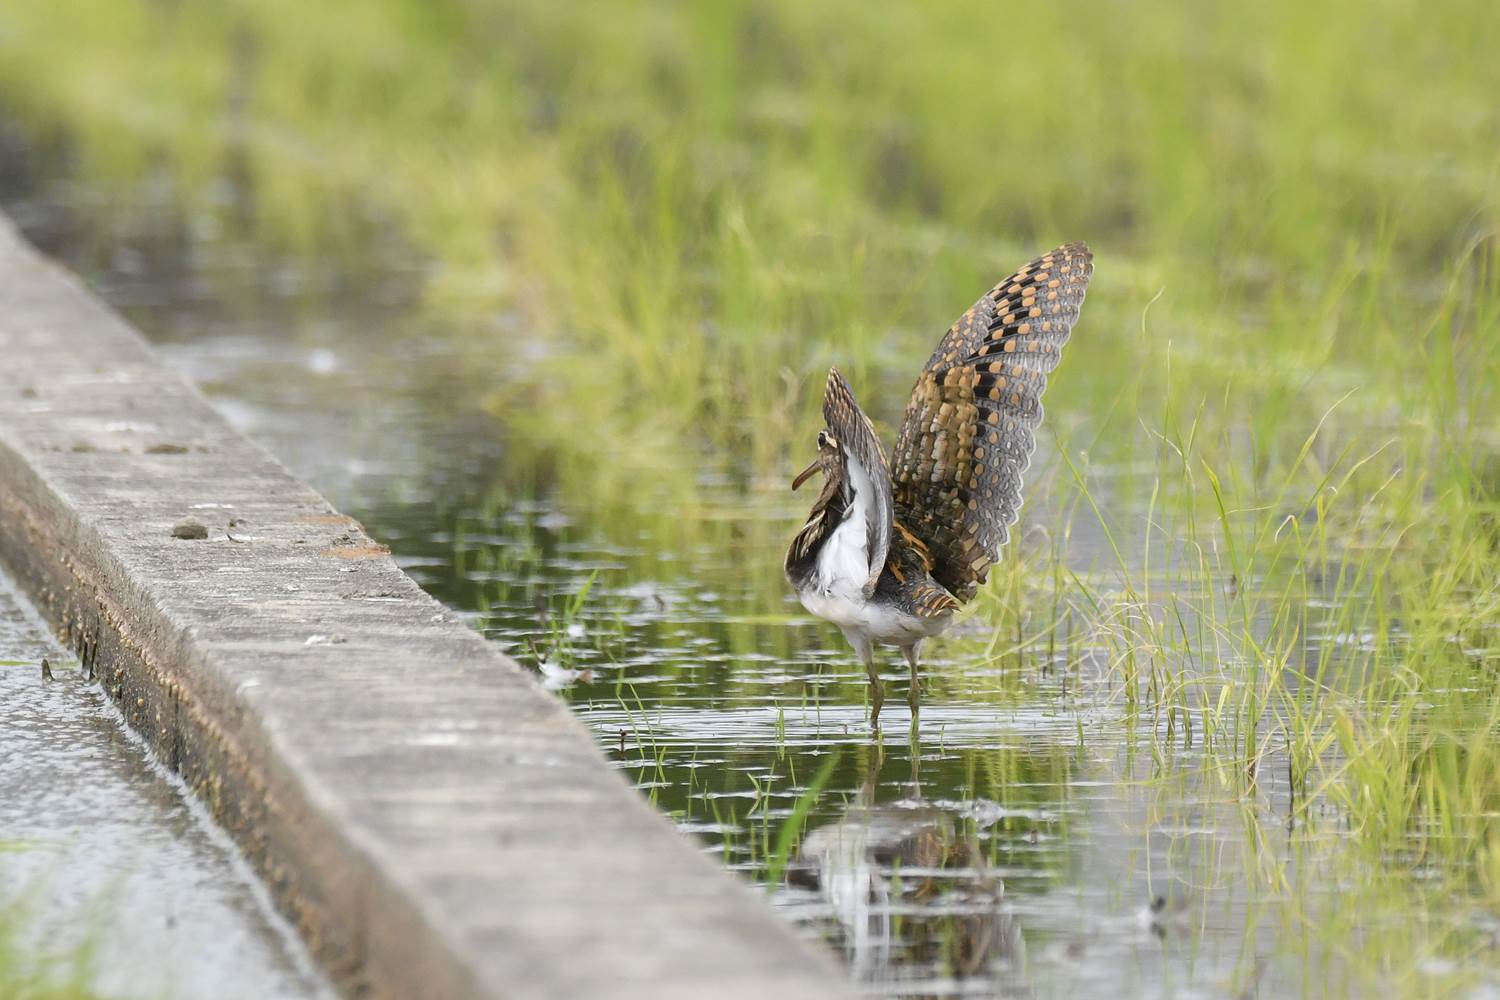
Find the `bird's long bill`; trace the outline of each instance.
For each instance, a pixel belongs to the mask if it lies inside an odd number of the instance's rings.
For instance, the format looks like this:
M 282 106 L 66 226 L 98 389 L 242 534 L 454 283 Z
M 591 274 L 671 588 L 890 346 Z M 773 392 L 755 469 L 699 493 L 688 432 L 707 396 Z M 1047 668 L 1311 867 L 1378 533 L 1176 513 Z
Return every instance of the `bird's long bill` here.
M 800 472 L 792 482 L 791 489 L 794 491 L 798 490 L 802 484 L 816 472 L 817 472 L 820 466 L 820 460 L 816 458 L 804 469 Z

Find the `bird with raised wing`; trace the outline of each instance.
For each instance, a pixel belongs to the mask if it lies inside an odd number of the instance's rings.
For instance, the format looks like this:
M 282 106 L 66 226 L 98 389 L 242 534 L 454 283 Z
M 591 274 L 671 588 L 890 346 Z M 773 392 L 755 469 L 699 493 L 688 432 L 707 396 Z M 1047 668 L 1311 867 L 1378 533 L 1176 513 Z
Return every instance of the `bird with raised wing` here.
M 875 662 L 875 644 L 897 645 L 911 669 L 910 703 L 914 720 L 919 706 L 919 648 L 924 639 L 942 633 L 985 580 L 1019 513 L 1023 481 L 1035 444 L 1034 432 L 1042 418 L 1041 397 L 1080 312 L 1092 271 L 1092 255 L 1084 243 L 1070 243 L 1034 260 L 996 285 L 951 326 L 924 368 L 909 399 L 890 464 L 876 434 L 838 369 L 829 370 L 823 401 L 824 428 L 817 436 L 818 457 L 792 481 L 794 491 L 817 472 L 823 474 L 823 488 L 786 554 L 785 573 L 806 610 L 837 625 L 866 667 L 872 692 L 871 723 L 877 726 L 885 692 Z

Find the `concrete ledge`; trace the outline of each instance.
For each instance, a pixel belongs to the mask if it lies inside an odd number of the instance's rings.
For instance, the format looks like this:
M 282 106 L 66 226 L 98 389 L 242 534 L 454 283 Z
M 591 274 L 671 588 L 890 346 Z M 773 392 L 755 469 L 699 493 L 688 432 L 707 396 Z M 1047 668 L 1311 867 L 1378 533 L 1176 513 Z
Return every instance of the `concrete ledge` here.
M 0 556 L 168 766 L 179 772 L 238 841 L 346 995 L 384 997 L 604 997 L 827 998 L 853 994 L 830 959 L 798 939 L 754 892 L 695 849 L 617 775 L 567 708 L 419 589 L 363 530 L 224 423 L 193 388 L 163 368 L 139 335 L 62 271 L 27 247 L 0 216 Z M 192 517 L 207 527 L 206 540 L 175 539 L 173 527 Z

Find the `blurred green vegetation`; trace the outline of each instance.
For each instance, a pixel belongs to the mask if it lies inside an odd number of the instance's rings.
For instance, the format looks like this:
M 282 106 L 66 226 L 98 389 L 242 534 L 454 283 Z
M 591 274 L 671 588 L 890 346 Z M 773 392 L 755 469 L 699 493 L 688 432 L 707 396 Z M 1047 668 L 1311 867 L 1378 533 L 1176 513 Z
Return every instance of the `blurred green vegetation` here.
M 1500 74 L 1491 46 L 1500 14 L 1491 4 L 1297 4 L 1081 3 L 1051 12 L 986 5 L 733 4 L 482 2 L 248 0 L 215 5 L 64 0 L 8 6 L 0 18 L 0 80 L 17 115 L 66 126 L 89 173 L 131 180 L 166 162 L 206 207 L 230 157 L 250 177 L 256 228 L 310 254 L 365 235 L 329 209 L 356 192 L 386 208 L 409 239 L 439 261 L 431 298 L 490 296 L 524 314 L 525 329 L 560 342 L 554 378 L 539 380 L 528 403 L 549 438 L 568 412 L 589 426 L 581 445 L 612 456 L 649 456 L 653 448 L 704 448 L 771 469 L 810 427 L 821 370 L 836 359 L 887 425 L 899 416 L 906 382 L 940 330 L 1003 272 L 1065 238 L 1088 238 L 1100 253 L 1098 282 L 1072 359 L 1052 396 L 1053 407 L 1094 428 L 1112 401 L 1126 433 L 1169 392 L 1188 410 L 1207 398 L 1210 430 L 1251 433 L 1249 457 L 1274 463 L 1283 423 L 1296 435 L 1352 386 L 1363 386 L 1355 421 L 1402 424 L 1409 460 L 1468 430 L 1463 418 L 1491 399 L 1496 356 L 1465 309 L 1477 274 L 1492 288 Z

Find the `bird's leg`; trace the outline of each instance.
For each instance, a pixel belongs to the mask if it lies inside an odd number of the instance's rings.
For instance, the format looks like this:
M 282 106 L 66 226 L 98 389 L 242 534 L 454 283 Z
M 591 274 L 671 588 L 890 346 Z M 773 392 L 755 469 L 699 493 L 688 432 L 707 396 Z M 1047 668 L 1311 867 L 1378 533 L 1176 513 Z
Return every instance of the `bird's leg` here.
M 883 684 L 879 676 L 872 642 L 865 636 L 845 633 L 865 667 L 870 685 L 872 702 L 870 720 L 872 728 L 879 729 L 879 716 L 883 703 L 884 695 Z
M 919 668 L 919 641 L 909 646 L 900 647 L 909 666 L 910 672 L 909 704 L 914 722 L 919 713 L 920 693 Z
M 870 720 L 872 727 L 878 730 L 879 726 L 879 717 L 884 698 L 883 683 L 880 678 L 873 654 L 866 655 L 865 664 L 871 688 L 871 713 Z

